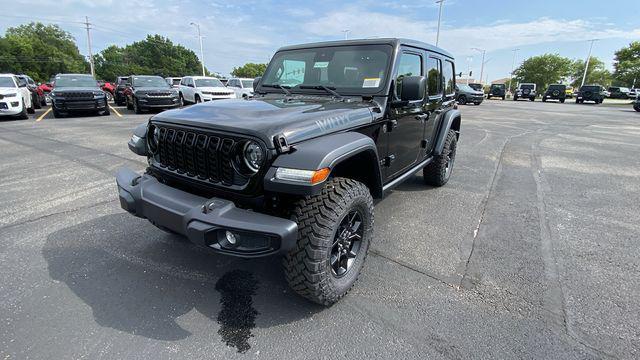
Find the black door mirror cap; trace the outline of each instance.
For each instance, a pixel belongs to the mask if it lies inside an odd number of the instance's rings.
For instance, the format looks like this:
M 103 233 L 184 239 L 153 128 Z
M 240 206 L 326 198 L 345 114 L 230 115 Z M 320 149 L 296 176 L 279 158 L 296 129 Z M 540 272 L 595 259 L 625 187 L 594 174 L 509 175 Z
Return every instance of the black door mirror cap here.
M 261 76 L 257 77 L 253 80 L 253 89 L 255 92 L 255 90 L 259 84 L 261 80 Z
M 426 77 L 422 76 L 409 76 L 402 78 L 401 89 L 401 101 L 414 101 L 423 100 L 426 93 L 427 81 Z

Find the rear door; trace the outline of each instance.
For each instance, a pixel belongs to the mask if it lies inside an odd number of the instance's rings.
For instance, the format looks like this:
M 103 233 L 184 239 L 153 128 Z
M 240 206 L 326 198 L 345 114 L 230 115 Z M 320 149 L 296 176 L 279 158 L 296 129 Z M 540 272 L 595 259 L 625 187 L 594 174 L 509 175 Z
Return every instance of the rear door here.
M 428 95 L 427 100 L 427 109 L 429 116 L 425 123 L 424 138 L 422 145 L 424 149 L 421 157 L 426 157 L 430 155 L 432 151 L 436 132 L 442 117 L 442 113 L 441 109 L 444 101 L 444 80 L 442 75 L 443 61 L 441 57 L 436 54 L 427 54 L 426 61 L 426 72 L 428 87 L 427 91 Z

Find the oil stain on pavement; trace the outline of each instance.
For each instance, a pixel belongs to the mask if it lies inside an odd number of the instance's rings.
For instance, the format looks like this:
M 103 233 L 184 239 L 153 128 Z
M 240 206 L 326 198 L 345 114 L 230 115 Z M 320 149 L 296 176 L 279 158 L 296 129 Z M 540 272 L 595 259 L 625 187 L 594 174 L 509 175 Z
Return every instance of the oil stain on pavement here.
M 251 331 L 255 326 L 255 320 L 258 313 L 253 307 L 253 301 L 252 297 L 255 293 L 258 287 L 258 283 L 251 273 L 241 270 L 233 270 L 223 275 L 216 284 L 215 289 L 220 292 L 221 296 L 220 301 L 221 305 L 221 309 L 218 315 L 217 320 L 220 325 L 218 332 L 227 346 L 232 346 L 236 348 L 239 353 L 243 353 L 250 349 L 248 340 L 252 336 Z

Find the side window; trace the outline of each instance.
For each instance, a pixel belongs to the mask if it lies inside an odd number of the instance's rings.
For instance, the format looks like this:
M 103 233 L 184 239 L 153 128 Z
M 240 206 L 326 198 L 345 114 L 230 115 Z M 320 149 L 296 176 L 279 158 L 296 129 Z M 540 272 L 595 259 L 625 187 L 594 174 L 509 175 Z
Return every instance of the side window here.
M 445 60 L 444 65 L 443 72 L 445 91 L 445 95 L 450 96 L 455 96 L 455 85 L 454 68 L 454 63 L 448 60 Z
M 185 86 L 186 86 L 186 78 L 182 78 L 180 82 L 180 85 Z
M 430 56 L 427 60 L 427 64 L 426 68 L 428 87 L 428 95 L 433 96 L 442 95 L 442 84 L 441 77 L 442 67 L 441 60 Z
M 420 55 L 411 53 L 402 53 L 398 65 L 396 79 L 396 95 L 398 99 L 401 98 L 401 87 L 403 78 L 409 76 L 420 76 L 422 73 L 422 60 Z
M 294 86 L 300 84 L 304 82 L 305 69 L 306 65 L 305 61 L 303 61 L 284 59 L 282 66 L 282 72 L 280 75 L 280 79 L 279 83 L 282 85 Z

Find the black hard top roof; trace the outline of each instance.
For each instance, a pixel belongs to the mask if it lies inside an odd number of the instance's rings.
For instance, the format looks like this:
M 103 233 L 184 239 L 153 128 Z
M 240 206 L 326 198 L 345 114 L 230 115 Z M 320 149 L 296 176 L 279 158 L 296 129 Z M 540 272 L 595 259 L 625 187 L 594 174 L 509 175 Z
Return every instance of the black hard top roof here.
M 438 53 L 452 59 L 454 58 L 452 54 L 445 50 L 436 46 L 415 40 L 400 38 L 374 38 L 370 39 L 359 39 L 347 40 L 331 41 L 311 43 L 281 47 L 278 51 L 289 50 L 296 50 L 301 49 L 334 46 L 361 45 L 373 45 L 384 44 L 394 46 L 404 45 L 423 49 L 432 52 Z

